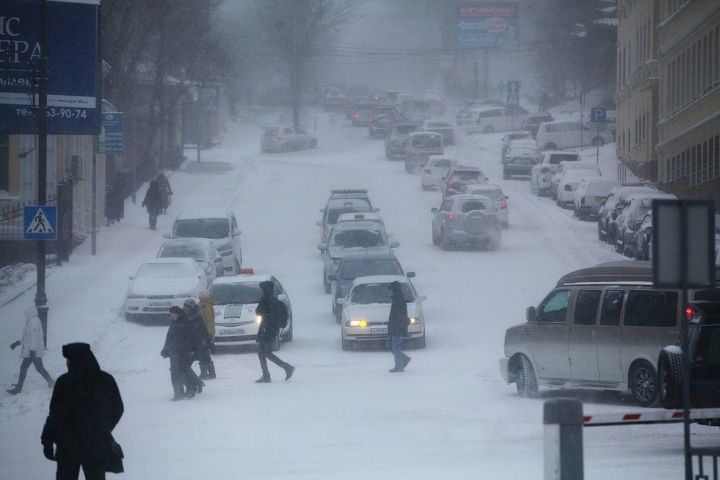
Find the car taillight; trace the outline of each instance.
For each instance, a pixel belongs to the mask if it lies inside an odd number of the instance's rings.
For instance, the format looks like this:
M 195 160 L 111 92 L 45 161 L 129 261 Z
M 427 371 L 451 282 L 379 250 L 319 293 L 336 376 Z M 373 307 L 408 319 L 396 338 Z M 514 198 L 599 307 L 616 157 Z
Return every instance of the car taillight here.
M 507 202 L 504 200 L 503 199 L 500 203 L 500 209 L 507 209 Z
M 698 310 L 691 306 L 686 306 L 684 310 L 685 320 L 689 322 L 694 321 L 700 316 L 700 312 Z
M 446 216 L 447 220 L 453 220 L 455 218 L 454 214 L 450 213 L 449 212 Z
M 359 115 L 356 111 L 353 115 L 354 118 L 358 118 Z

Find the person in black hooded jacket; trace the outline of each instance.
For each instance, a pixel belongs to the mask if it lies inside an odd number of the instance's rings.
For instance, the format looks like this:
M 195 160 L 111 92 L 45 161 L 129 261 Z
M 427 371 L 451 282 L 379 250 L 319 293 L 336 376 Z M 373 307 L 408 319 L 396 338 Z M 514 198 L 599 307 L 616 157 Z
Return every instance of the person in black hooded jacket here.
M 171 382 L 174 392 L 173 400 L 179 400 L 185 398 L 191 398 L 197 393 L 201 393 L 203 384 L 198 378 L 191 366 L 196 354 L 201 348 L 198 333 L 181 307 L 174 306 L 169 309 L 171 322 L 167 332 L 165 343 L 160 355 L 170 359 Z
M 270 383 L 271 379 L 267 364 L 268 359 L 285 370 L 286 375 L 285 380 L 289 380 L 294 373 L 295 367 L 283 361 L 272 352 L 272 346 L 280 333 L 278 315 L 281 307 L 276 304 L 280 303 L 274 293 L 274 285 L 272 281 L 262 281 L 259 285 L 263 293 L 256 309 L 256 313 L 260 318 L 260 324 L 256 338 L 258 346 L 258 354 L 262 371 L 262 375 L 255 383 Z
M 62 354 L 67 360 L 68 372 L 57 379 L 54 388 L 47 418 L 41 437 L 45 458 L 58 461 L 56 479 L 61 480 L 77 480 L 82 467 L 86 480 L 104 480 L 113 442 L 111 432 L 119 421 L 124 411 L 123 403 L 116 383 L 113 377 L 100 369 L 99 365 L 88 344 L 84 343 L 73 343 L 62 346 Z
M 401 284 L 397 281 L 393 281 L 387 286 L 391 292 L 391 304 L 388 322 L 388 338 L 386 342 L 386 348 L 392 352 L 394 357 L 394 367 L 389 371 L 392 373 L 402 372 L 412 358 L 402 352 L 402 344 L 403 336 L 407 335 L 409 321 L 407 309 L 407 304 L 403 294 Z

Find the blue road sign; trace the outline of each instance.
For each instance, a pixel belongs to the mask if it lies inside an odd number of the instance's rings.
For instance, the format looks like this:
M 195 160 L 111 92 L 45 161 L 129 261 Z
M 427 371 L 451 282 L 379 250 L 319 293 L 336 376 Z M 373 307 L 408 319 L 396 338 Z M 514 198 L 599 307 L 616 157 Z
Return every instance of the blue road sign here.
M 23 236 L 24 240 L 56 240 L 57 236 L 57 213 L 56 206 L 44 205 L 26 205 L 24 208 L 24 223 Z
M 102 137 L 101 148 L 107 153 L 122 153 L 124 149 L 123 142 L 123 114 L 119 112 L 102 113 Z
M 520 82 L 518 81 L 507 81 L 506 86 L 506 104 L 511 105 L 518 106 L 519 102 Z
M 597 107 L 593 107 L 591 110 L 591 121 L 595 123 L 599 123 L 607 121 L 606 120 L 606 110 L 605 108 Z

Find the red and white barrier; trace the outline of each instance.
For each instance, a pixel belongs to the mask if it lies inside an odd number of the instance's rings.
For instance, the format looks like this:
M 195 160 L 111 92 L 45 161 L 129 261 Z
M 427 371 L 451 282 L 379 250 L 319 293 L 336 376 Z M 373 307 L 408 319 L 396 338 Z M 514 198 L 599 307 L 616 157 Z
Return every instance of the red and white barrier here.
M 616 413 L 592 415 L 583 415 L 583 426 L 608 426 L 630 424 L 676 423 L 683 421 L 684 416 L 682 410 L 647 410 L 649 411 L 626 413 Z M 720 409 L 696 409 L 690 411 L 690 420 L 715 419 L 720 419 Z

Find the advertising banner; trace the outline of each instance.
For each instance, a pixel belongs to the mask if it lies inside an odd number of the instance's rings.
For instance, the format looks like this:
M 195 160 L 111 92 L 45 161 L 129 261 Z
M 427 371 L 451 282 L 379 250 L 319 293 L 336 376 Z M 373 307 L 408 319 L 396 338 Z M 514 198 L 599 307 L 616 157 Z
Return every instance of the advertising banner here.
M 98 2 L 86 0 L 62 1 L 50 0 L 47 7 L 48 107 L 48 134 L 99 134 L 100 126 L 98 94 L 99 64 L 98 59 Z M 40 45 L 41 27 L 40 23 L 42 2 L 38 0 L 1 0 L 0 5 L 0 133 L 21 134 L 37 134 L 36 108 L 39 97 L 33 87 L 32 79 L 41 55 Z
M 473 3 L 460 3 L 457 7 L 457 48 L 462 49 L 480 49 L 501 50 L 514 49 L 519 46 L 518 30 L 519 26 L 519 4 L 510 2 L 475 2 Z
M 102 114 L 102 131 L 100 139 L 100 151 L 106 153 L 122 153 L 124 149 L 123 142 L 123 114 L 119 112 L 106 113 L 108 112 Z

